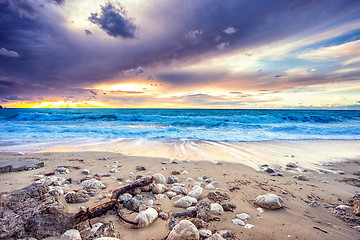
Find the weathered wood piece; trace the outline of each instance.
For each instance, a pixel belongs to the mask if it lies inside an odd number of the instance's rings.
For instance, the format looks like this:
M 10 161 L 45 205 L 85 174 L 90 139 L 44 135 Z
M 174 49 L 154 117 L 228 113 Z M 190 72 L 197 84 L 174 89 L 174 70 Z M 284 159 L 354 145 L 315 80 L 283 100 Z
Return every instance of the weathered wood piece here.
M 128 185 L 120 188 L 113 191 L 112 195 L 112 199 L 109 201 L 96 206 L 90 209 L 85 210 L 87 211 L 82 210 L 76 214 L 74 223 L 77 224 L 81 222 L 95 218 L 101 216 L 105 214 L 110 210 L 115 209 L 113 208 L 117 206 L 118 200 L 117 200 L 120 195 L 129 191 L 132 189 L 145 186 L 149 184 L 154 180 L 151 176 L 145 176 L 131 184 Z M 136 222 L 129 220 L 128 220 L 121 216 L 119 210 L 117 212 L 121 219 L 125 221 L 126 222 L 133 224 L 137 224 Z

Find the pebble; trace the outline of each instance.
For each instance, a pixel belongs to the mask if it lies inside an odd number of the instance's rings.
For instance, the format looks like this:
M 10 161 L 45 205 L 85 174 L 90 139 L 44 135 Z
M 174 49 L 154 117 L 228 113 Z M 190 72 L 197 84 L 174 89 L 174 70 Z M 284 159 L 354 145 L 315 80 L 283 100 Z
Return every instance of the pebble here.
M 71 230 L 68 230 L 64 233 L 61 235 L 61 239 L 76 240 L 80 240 L 82 239 L 80 235 L 80 232 L 78 230 L 74 229 L 69 229 Z
M 178 194 L 172 191 L 169 191 L 165 193 L 170 199 L 176 196 Z
M 186 197 L 183 197 L 176 201 L 174 204 L 175 207 L 186 208 L 194 205 L 198 202 L 197 199 L 189 196 L 184 196 Z
M 337 171 L 336 170 L 335 174 L 339 174 L 342 175 L 346 173 L 343 171 L 339 171 L 341 170 Z
M 187 191 L 184 187 L 178 186 L 174 186 L 170 188 L 170 191 L 172 191 L 178 194 L 182 194 L 187 195 Z
M 296 177 L 298 178 L 296 179 L 303 181 L 307 181 L 310 179 L 305 175 L 300 175 Z
M 147 169 L 143 166 L 136 166 L 136 171 L 144 171 Z
M 58 168 L 57 170 L 55 170 L 61 174 L 69 174 L 70 172 L 70 170 L 66 168 L 62 167 Z
M 191 190 L 188 194 L 188 196 L 198 199 L 196 200 L 199 200 L 201 195 L 203 191 L 203 189 L 199 186 L 194 186 L 192 192 Z
M 193 182 L 195 180 L 192 178 L 188 178 L 184 181 L 189 182 Z
M 86 194 L 79 192 L 78 193 L 74 192 L 69 192 L 64 196 L 66 201 L 69 203 L 80 203 L 89 201 L 89 197 L 88 194 Z
M 155 200 L 164 199 L 170 199 L 164 194 L 155 194 Z
M 111 168 L 110 171 L 111 173 L 115 173 L 119 171 L 118 170 L 117 168 Z
M 188 172 L 186 171 L 182 171 L 181 174 L 184 175 L 188 174 Z
M 199 177 L 198 176 L 197 181 L 203 181 L 204 180 L 203 177 Z
M 234 233 L 230 230 L 219 230 L 218 233 L 224 238 L 234 238 Z
M 233 211 L 236 207 L 234 204 L 227 200 L 224 200 L 220 202 L 220 205 L 223 207 L 224 211 Z
M 155 184 L 152 188 L 152 192 L 155 194 L 160 194 L 165 192 L 166 190 L 166 186 L 164 184 L 158 183 L 159 184 Z
M 212 203 L 210 206 L 211 212 L 212 214 L 217 215 L 221 215 L 224 211 L 223 207 L 220 204 L 216 203 Z
M 94 179 L 89 179 L 91 180 L 86 180 L 81 183 L 81 185 L 87 187 L 97 189 L 102 189 L 107 187 L 104 184 L 98 180 Z
M 187 220 L 182 220 L 176 225 L 175 226 L 169 234 L 167 238 L 167 240 L 196 240 L 200 239 L 200 235 L 198 230 L 194 224 L 191 221 Z
M 255 203 L 261 207 L 269 209 L 278 209 L 282 207 L 283 205 L 283 201 L 281 197 L 274 194 L 263 194 L 265 195 L 261 195 L 255 198 Z
M 185 209 L 187 210 L 185 211 L 192 212 L 196 211 L 196 207 L 195 206 L 192 206 Z
M 138 224 L 137 226 L 141 228 L 146 227 L 148 226 L 158 218 L 158 212 L 153 208 L 149 208 L 144 211 L 141 212 L 136 216 L 135 220 Z
M 343 210 L 347 210 L 351 208 L 350 206 L 344 205 L 339 205 L 334 209 Z
M 214 190 L 215 188 L 211 183 L 207 185 L 206 186 L 205 188 L 209 190 Z
M 125 202 L 124 207 L 126 207 L 126 208 L 135 212 L 138 212 L 139 210 L 140 205 L 143 203 L 143 197 L 140 195 L 136 195 L 129 200 L 130 201 Z
M 291 162 L 285 165 L 288 167 L 293 168 L 297 168 L 298 166 L 295 162 Z
M 167 184 L 166 178 L 162 175 L 164 174 L 159 173 L 154 175 L 153 176 L 154 182 L 156 183 Z
M 90 171 L 86 169 L 83 169 L 81 173 L 85 175 L 90 175 Z
M 232 219 L 232 223 L 236 225 L 243 226 L 245 226 L 245 224 L 242 220 L 238 219 Z
M 180 179 L 174 176 L 169 176 L 167 180 L 168 185 L 169 184 L 179 183 L 182 181 Z
M 245 221 L 250 218 L 251 218 L 248 214 L 244 213 L 239 213 L 241 214 L 236 214 L 236 218 L 238 218 Z
M 328 181 L 327 180 L 324 180 L 320 181 L 320 183 L 328 183 Z
M 26 154 L 22 152 L 18 152 L 14 155 L 19 156 L 25 155 Z
M 207 222 L 208 221 L 211 219 L 211 215 L 210 200 L 207 198 L 205 198 L 200 201 L 199 202 L 196 206 L 196 213 L 197 217 Z
M 205 238 L 209 237 L 213 234 L 212 233 L 210 230 L 206 229 L 201 229 L 203 230 L 199 230 L 199 233 L 200 237 Z
M 64 192 L 60 186 L 49 186 L 50 189 L 49 192 L 51 195 L 53 192 L 57 192 L 59 195 L 63 195 L 64 193 Z
M 34 175 L 33 176 L 33 177 L 38 178 L 44 178 L 45 176 L 40 174 L 36 174 Z
M 250 229 L 254 227 L 255 226 L 251 224 L 247 224 L 243 227 Z
M 173 175 L 180 175 L 182 171 L 180 170 L 175 170 L 170 173 Z

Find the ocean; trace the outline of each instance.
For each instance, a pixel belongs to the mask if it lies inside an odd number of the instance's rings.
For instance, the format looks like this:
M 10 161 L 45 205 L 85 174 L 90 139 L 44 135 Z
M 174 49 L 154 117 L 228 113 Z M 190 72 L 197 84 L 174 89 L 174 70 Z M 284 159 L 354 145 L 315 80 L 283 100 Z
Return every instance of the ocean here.
M 0 109 L 0 150 L 7 150 L 9 146 L 18 145 L 44 144 L 48 145 L 54 143 L 101 142 L 144 139 L 157 140 L 205 140 L 227 142 L 243 142 L 281 140 L 360 140 L 360 111 L 340 110 L 232 110 L 180 109 Z

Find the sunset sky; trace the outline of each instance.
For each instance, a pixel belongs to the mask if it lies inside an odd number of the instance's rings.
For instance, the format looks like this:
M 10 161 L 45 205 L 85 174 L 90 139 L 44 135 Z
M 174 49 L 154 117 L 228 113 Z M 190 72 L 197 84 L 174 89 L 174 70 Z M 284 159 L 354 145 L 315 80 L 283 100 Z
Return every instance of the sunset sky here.
M 334 0 L 229 0 L 225 1 L 205 0 L 198 1 L 182 0 L 167 1 L 163 0 L 123 0 L 119 1 L 85 0 L 0 0 L 0 104 L 4 107 L 130 107 L 171 108 L 315 108 L 360 109 L 360 1 Z

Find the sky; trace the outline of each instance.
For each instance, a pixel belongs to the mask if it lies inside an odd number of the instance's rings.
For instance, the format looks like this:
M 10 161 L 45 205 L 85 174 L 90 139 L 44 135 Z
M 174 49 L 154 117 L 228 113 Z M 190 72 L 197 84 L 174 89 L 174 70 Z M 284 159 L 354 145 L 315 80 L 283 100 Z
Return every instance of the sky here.
M 199 1 L 191 0 L 114 0 L 110 1 L 96 0 L 0 0 L 0 104 L 4 107 L 70 107 L 123 108 L 285 108 L 360 109 L 360 0 L 205 0 Z

